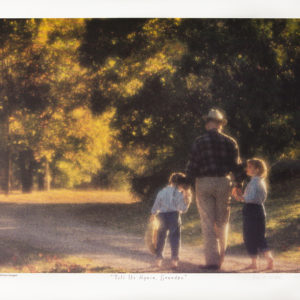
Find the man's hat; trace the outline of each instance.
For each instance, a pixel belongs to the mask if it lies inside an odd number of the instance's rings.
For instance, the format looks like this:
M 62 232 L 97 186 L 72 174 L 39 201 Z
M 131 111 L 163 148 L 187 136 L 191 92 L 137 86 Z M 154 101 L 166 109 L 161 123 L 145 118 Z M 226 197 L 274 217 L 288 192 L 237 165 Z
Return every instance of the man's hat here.
M 209 115 L 206 115 L 202 118 L 207 122 L 209 120 L 215 120 L 221 122 L 222 122 L 223 125 L 226 125 L 227 123 L 227 121 L 223 114 L 217 109 L 211 109 L 208 114 Z

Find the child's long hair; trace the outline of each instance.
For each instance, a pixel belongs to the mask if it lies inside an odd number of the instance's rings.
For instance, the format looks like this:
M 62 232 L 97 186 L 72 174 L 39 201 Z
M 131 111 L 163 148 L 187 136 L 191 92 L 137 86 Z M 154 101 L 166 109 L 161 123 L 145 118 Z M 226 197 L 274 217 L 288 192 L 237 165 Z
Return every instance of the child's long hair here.
M 268 169 L 266 164 L 265 161 L 259 158 L 253 158 L 246 161 L 248 162 L 246 163 L 251 164 L 255 168 L 259 170 L 259 171 L 258 175 L 263 178 L 266 178 L 268 174 Z

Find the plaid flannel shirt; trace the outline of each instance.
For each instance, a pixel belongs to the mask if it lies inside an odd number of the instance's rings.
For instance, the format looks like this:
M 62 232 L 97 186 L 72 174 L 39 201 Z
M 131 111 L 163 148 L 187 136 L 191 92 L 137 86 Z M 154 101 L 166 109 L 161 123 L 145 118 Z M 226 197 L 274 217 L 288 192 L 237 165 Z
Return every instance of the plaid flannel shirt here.
M 193 183 L 196 177 L 220 177 L 229 175 L 231 172 L 234 176 L 235 182 L 237 186 L 240 186 L 245 177 L 245 172 L 240 160 L 237 142 L 232 138 L 214 129 L 212 129 L 197 138 L 194 143 L 192 149 L 186 169 L 187 180 L 191 183 Z

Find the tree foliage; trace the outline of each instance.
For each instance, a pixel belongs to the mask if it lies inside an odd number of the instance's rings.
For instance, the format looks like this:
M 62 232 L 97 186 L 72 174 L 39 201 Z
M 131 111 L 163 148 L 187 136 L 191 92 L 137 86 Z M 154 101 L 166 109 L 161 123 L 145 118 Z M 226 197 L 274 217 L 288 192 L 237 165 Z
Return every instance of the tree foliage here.
M 25 191 L 32 189 L 33 179 L 33 173 L 38 172 L 43 178 L 45 170 L 49 171 L 49 166 L 56 175 L 55 182 L 59 185 L 71 186 L 89 178 L 87 173 L 92 174 L 99 165 L 98 155 L 108 149 L 108 145 L 102 145 L 109 135 L 105 126 L 107 114 L 101 120 L 89 115 L 89 75 L 86 69 L 79 64 L 77 50 L 81 42 L 80 37 L 84 28 L 84 21 L 79 19 L 66 20 L 58 19 L 43 19 L 41 20 L 2 20 L 2 81 L 2 126 L 7 128 L 3 146 L 4 152 L 10 152 L 10 156 L 19 158 L 13 160 L 16 176 L 20 178 Z M 99 138 L 100 130 L 103 136 Z
M 143 150 L 144 168 L 143 174 L 136 174 L 135 180 L 156 176 L 167 178 L 167 172 L 184 169 L 189 149 L 194 138 L 203 131 L 203 122 L 201 118 L 211 107 L 218 107 L 226 112 L 229 123 L 227 131 L 239 140 L 242 156 L 262 155 L 272 161 L 290 153 L 296 147 L 299 137 L 296 132 L 297 124 L 297 99 L 299 95 L 299 79 L 297 66 L 299 61 L 299 20 L 221 19 L 148 19 L 135 22 L 124 20 L 118 20 L 114 23 L 116 27 L 110 26 L 104 44 L 100 32 L 107 30 L 106 21 L 87 21 L 87 28 L 84 39 L 84 46 L 93 43 L 93 47 L 87 51 L 86 46 L 81 48 L 81 58 L 85 65 L 99 72 L 101 76 L 95 78 L 95 90 L 92 99 L 94 111 L 100 111 L 111 106 L 116 108 L 113 124 L 119 132 L 119 140 L 129 149 L 135 147 Z M 120 33 L 122 27 L 127 28 Z M 115 20 L 109 20 L 110 25 Z
M 43 110 L 47 105 L 47 99 L 44 97 L 49 89 L 48 82 L 40 80 L 43 71 L 40 62 L 40 58 L 42 54 L 42 49 L 36 46 L 33 42 L 38 32 L 39 20 L 15 20 L 11 19 L 0 21 L 0 79 L 0 88 L 1 92 L 0 103 L 0 119 L 2 139 L 1 144 L 1 162 L 2 168 L 3 188 L 8 194 L 10 186 L 12 168 L 11 164 L 14 153 L 14 142 L 11 137 L 11 130 L 10 125 L 11 119 L 18 110 L 30 111 L 35 112 Z
M 299 20 L 287 19 L 69 19 L 4 20 L 0 22 L 0 110 L 1 150 L 0 177 L 6 177 L 4 189 L 9 190 L 9 178 L 13 175 L 19 178 L 27 191 L 32 186 L 34 173 L 41 179 L 51 171 L 53 185 L 70 187 L 92 180 L 102 186 L 116 187 L 125 184 L 123 179 L 130 178 L 132 188 L 140 194 L 148 194 L 165 182 L 170 172 L 184 170 L 193 139 L 204 131 L 202 116 L 212 107 L 217 107 L 226 113 L 228 120 L 227 132 L 238 139 L 243 159 L 258 154 L 271 162 L 284 157 L 299 158 L 299 108 L 297 102 L 299 95 Z

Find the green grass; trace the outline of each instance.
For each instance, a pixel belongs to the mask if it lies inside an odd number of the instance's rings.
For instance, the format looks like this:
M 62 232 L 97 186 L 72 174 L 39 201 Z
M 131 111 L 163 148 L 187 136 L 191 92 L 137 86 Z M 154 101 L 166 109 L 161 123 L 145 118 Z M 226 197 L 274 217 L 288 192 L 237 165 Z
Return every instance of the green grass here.
M 71 190 L 59 189 L 61 190 L 41 191 L 35 191 L 31 193 L 27 193 L 23 194 L 19 191 L 14 191 L 10 194 L 8 196 L 4 195 L 0 195 L 0 203 L 30 204 L 96 204 L 100 203 L 117 204 L 129 204 L 139 202 L 139 199 L 135 198 L 126 191 L 93 190 Z
M 265 204 L 267 215 L 267 239 L 270 247 L 276 256 L 282 259 L 287 259 L 290 261 L 300 262 L 300 179 L 276 185 L 270 188 L 270 194 Z M 242 231 L 242 204 L 232 200 L 231 206 L 230 229 L 228 241 L 228 253 L 246 253 L 243 242 Z M 201 231 L 199 215 L 195 204 L 193 204 L 187 214 L 183 216 L 183 242 L 187 244 L 194 245 L 201 243 Z

